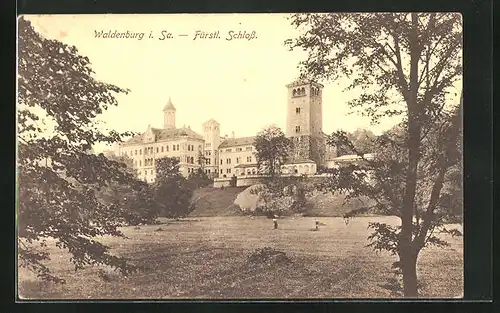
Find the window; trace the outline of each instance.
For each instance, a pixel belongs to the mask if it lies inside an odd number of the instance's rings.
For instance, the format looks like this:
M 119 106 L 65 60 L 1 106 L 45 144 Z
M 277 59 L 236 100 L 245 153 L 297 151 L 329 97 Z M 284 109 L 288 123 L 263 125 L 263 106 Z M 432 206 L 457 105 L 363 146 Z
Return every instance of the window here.
M 221 158 L 220 160 L 220 164 L 222 165 L 223 164 L 223 160 Z
M 135 150 L 135 155 L 137 155 L 137 150 Z
M 168 153 L 169 149 L 169 146 L 167 144 L 166 146 L 166 150 Z
M 248 163 L 252 162 L 252 157 L 251 156 L 247 156 L 247 161 Z
M 230 168 L 225 171 L 229 174 L 231 173 L 231 169 Z
M 211 159 L 207 158 L 206 160 L 206 164 L 209 165 L 211 164 Z
M 223 170 L 221 168 L 220 171 L 221 175 L 223 172 Z
M 151 169 L 150 174 L 153 175 L 153 170 L 152 171 Z
M 198 148 L 198 150 L 201 150 L 202 149 L 202 145 L 199 145 Z
M 176 145 L 176 150 L 179 151 L 179 144 Z
M 250 146 L 251 147 L 246 147 L 246 151 L 252 151 L 252 147 Z
M 238 152 L 242 151 L 242 148 L 236 148 L 237 153 Z
M 232 152 L 232 149 L 226 149 L 226 152 Z
M 142 150 L 143 149 L 139 150 L 139 154 L 142 155 Z
M 296 108 L 296 114 L 300 114 L 301 110 L 301 108 Z
M 143 161 L 139 160 L 139 166 L 142 166 L 142 162 Z
M 161 146 L 161 151 L 163 154 L 164 150 L 164 146 Z
M 211 143 L 205 143 L 205 147 L 211 147 Z
M 300 126 L 296 126 L 295 128 L 295 132 L 298 133 L 300 132 Z
M 231 159 L 229 158 L 227 159 L 226 160 L 226 164 L 231 164 Z
M 156 148 L 156 153 L 159 153 L 159 147 Z
M 236 163 L 239 164 L 240 162 L 240 157 L 237 157 L 236 159 Z

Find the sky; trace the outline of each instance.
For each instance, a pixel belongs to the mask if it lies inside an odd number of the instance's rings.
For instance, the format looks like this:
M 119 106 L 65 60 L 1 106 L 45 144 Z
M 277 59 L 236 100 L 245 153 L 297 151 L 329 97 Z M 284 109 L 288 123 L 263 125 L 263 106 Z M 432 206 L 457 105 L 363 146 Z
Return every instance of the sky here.
M 285 85 L 295 80 L 299 76 L 298 64 L 308 57 L 304 51 L 289 51 L 283 44 L 286 39 L 296 38 L 300 33 L 290 24 L 286 14 L 177 14 L 172 15 L 63 15 L 25 16 L 43 36 L 76 46 L 80 54 L 89 57 L 96 79 L 132 90 L 128 95 L 117 95 L 118 105 L 108 110 L 100 118 L 108 128 L 123 131 L 143 132 L 149 126 L 161 128 L 163 124 L 163 108 L 170 98 L 176 109 L 176 127 L 189 126 L 200 134 L 204 122 L 212 118 L 221 123 L 221 135 L 235 133 L 236 137 L 252 136 L 268 125 L 274 124 L 284 129 L 286 124 L 287 89 Z M 343 91 L 349 81 L 341 80 L 333 82 L 323 82 L 323 129 L 326 134 L 341 129 L 351 132 L 358 128 L 370 129 L 376 134 L 395 125 L 395 120 L 386 120 L 376 126 L 370 125 L 370 120 L 350 113 L 347 103 L 357 93 Z M 144 33 L 144 38 L 97 38 L 95 33 L 104 32 Z M 226 40 L 230 31 L 254 33 L 256 38 Z M 194 39 L 196 31 L 211 32 L 219 31 L 219 39 Z M 173 38 L 162 40 L 162 32 L 172 34 Z M 107 148 L 103 146 L 95 146 L 96 152 Z

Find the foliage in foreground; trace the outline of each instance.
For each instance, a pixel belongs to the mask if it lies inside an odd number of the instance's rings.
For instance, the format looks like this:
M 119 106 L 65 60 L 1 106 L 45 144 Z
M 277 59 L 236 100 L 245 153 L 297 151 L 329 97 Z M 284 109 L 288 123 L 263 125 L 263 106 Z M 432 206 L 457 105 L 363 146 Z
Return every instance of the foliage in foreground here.
M 451 13 L 345 13 L 319 14 L 293 14 L 291 18 L 292 25 L 303 30 L 302 34 L 289 45 L 291 49 L 298 48 L 308 52 L 308 59 L 300 63 L 303 78 L 333 81 L 343 76 L 352 82 L 346 89 L 359 91 L 359 96 L 349 102 L 350 107 L 376 123 L 386 117 L 398 118 L 402 121 L 398 138 L 383 135 L 375 145 L 378 158 L 333 170 L 329 183 L 323 185 L 320 189 L 336 192 L 340 191 L 352 197 L 363 195 L 377 202 L 375 207 L 400 217 L 401 225 L 395 228 L 380 224 L 372 224 L 373 234 L 370 238 L 375 249 L 387 250 L 399 256 L 399 261 L 393 264 L 400 269 L 403 277 L 403 289 L 405 297 L 418 297 L 416 266 L 419 253 L 426 245 L 433 244 L 442 246 L 447 245 L 432 234 L 442 224 L 444 219 L 460 206 L 444 187 L 453 172 L 461 172 L 461 129 L 462 103 L 451 103 L 449 97 L 462 77 L 462 22 L 459 14 Z M 343 131 L 330 135 L 329 144 L 348 149 L 361 156 Z M 461 179 L 456 185 L 459 191 L 462 185 Z M 356 213 L 365 211 L 370 208 L 360 208 Z
M 123 236 L 118 227 L 123 223 L 125 210 L 116 205 L 103 202 L 96 197 L 96 193 L 110 185 L 127 186 L 141 195 L 144 186 L 129 173 L 123 163 L 108 159 L 102 154 L 96 155 L 89 152 L 94 144 L 101 142 L 111 144 L 121 141 L 125 135 L 112 131 L 99 130 L 96 118 L 110 107 L 117 105 L 116 94 L 127 93 L 125 89 L 96 80 L 88 58 L 80 55 L 75 47 L 53 40 L 46 39 L 37 33 L 29 21 L 23 17 L 18 20 L 19 47 L 18 68 L 18 164 L 18 200 L 17 214 L 19 266 L 30 269 L 43 279 L 59 282 L 64 281 L 54 275 L 44 263 L 50 256 L 46 249 L 48 239 L 54 239 L 57 247 L 68 250 L 76 270 L 88 265 L 105 264 L 125 273 L 135 270 L 125 259 L 109 253 L 109 248 L 96 240 L 95 236 Z
M 175 218 L 186 217 L 190 211 L 190 201 L 193 194 L 193 190 L 188 181 L 180 172 L 179 161 L 174 158 L 165 157 L 156 160 L 156 178 L 154 186 L 155 192 L 155 200 L 161 208 L 161 216 L 166 217 Z

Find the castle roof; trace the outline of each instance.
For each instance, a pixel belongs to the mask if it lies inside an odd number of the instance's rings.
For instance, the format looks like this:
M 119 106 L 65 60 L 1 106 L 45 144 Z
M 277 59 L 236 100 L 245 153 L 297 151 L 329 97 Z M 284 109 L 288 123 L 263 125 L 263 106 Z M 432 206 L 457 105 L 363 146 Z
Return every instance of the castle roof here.
M 202 124 L 204 125 L 213 124 L 220 125 L 217 121 L 212 118 L 212 119 L 209 120 Z
M 256 163 L 250 163 L 246 164 L 240 164 L 235 166 L 235 168 L 247 168 L 256 167 L 259 165 Z
M 169 98 L 168 102 L 165 106 L 163 110 L 164 111 L 170 110 L 174 110 L 174 111 L 176 110 L 175 107 L 174 107 L 170 97 Z
M 203 136 L 200 135 L 194 131 L 189 128 L 183 127 L 184 128 L 165 129 L 151 128 L 151 129 L 155 135 L 156 141 L 161 141 L 171 139 L 186 138 L 199 140 L 203 140 Z M 142 134 L 133 137 L 124 144 L 137 144 L 143 142 Z
M 362 157 L 358 155 L 354 154 L 349 154 L 351 155 L 343 155 L 332 159 L 333 161 L 342 162 L 347 162 L 351 161 L 362 160 Z M 374 158 L 374 154 L 372 153 L 368 153 L 363 155 L 364 158 L 369 160 Z
M 237 146 L 248 145 L 254 145 L 254 142 L 256 137 L 252 135 L 252 137 L 228 138 L 226 139 L 219 145 L 219 148 L 224 148 Z
M 303 158 L 305 159 L 297 159 L 291 160 L 285 163 L 284 165 L 288 165 L 303 164 L 308 164 L 313 163 L 315 164 L 316 162 L 312 160 Z
M 312 85 L 320 88 L 324 88 L 324 85 L 323 85 L 312 80 L 306 79 L 298 79 L 286 85 L 287 88 L 295 87 L 303 85 L 311 84 Z

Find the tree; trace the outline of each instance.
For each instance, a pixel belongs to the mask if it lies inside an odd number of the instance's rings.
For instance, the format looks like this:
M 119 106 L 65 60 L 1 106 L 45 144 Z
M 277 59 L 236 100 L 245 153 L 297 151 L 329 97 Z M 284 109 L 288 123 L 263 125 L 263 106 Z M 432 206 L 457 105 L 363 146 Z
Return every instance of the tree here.
M 280 129 L 274 126 L 270 126 L 262 131 L 256 136 L 254 144 L 256 150 L 255 154 L 257 161 L 257 165 L 260 172 L 266 172 L 272 177 L 279 174 L 281 170 L 281 166 L 288 157 L 293 144 L 284 134 Z
M 348 88 L 360 90 L 360 95 L 349 103 L 352 109 L 357 109 L 376 123 L 384 116 L 401 118 L 403 133 L 401 140 L 393 142 L 386 136 L 378 141 L 378 145 L 387 149 L 391 148 L 397 156 L 384 153 L 368 168 L 346 167 L 336 171 L 325 188 L 332 190 L 341 190 L 352 195 L 366 195 L 377 201 L 378 205 L 400 217 L 402 223 L 397 229 L 384 224 L 371 224 L 374 231 L 371 238 L 374 248 L 388 250 L 400 257 L 395 265 L 402 270 L 404 296 L 418 297 L 416 266 L 418 255 L 423 247 L 431 243 L 443 244 L 433 235 L 433 230 L 440 225 L 442 218 L 438 212 L 443 200 L 442 187 L 450 170 L 460 164 L 461 104 L 451 103 L 447 99 L 455 84 L 462 77 L 462 30 L 460 14 L 450 13 L 349 13 L 345 14 L 295 14 L 291 19 L 292 26 L 303 27 L 304 33 L 291 42 L 291 48 L 299 48 L 308 51 L 308 58 L 300 64 L 303 78 L 334 80 L 342 76 L 349 78 L 352 82 Z M 354 148 L 343 132 L 330 135 L 329 144 L 341 144 Z M 370 184 L 366 183 L 366 171 L 372 172 Z M 430 134 L 441 140 L 428 140 Z
M 157 204 L 154 200 L 154 196 L 153 191 L 150 185 L 142 181 L 138 181 L 135 189 L 128 185 L 112 183 L 96 192 L 97 198 L 106 204 L 112 206 L 114 210 L 120 211 L 119 216 L 121 216 L 125 225 L 151 224 L 155 221 L 159 213 L 159 208 Z M 127 156 L 119 156 L 112 155 L 106 157 L 122 164 L 122 169 L 130 175 L 136 178 L 136 171 L 133 167 L 133 160 Z
M 57 247 L 68 250 L 72 256 L 71 260 L 77 270 L 89 264 L 106 264 L 125 272 L 135 269 L 123 258 L 111 255 L 108 247 L 95 240 L 95 236 L 124 236 L 117 228 L 124 219 L 120 211 L 96 198 L 96 192 L 110 184 L 127 185 L 135 189 L 141 188 L 135 177 L 125 170 L 123 164 L 107 158 L 102 154 L 96 155 L 88 152 L 96 142 L 102 142 L 110 144 L 121 141 L 124 135 L 113 131 L 98 130 L 95 118 L 111 106 L 118 105 L 114 95 L 129 92 L 124 89 L 96 80 L 88 58 L 80 55 L 75 47 L 41 37 L 26 19 L 20 18 L 18 22 L 18 133 L 18 205 L 17 209 L 19 265 L 37 273 L 40 278 L 60 282 L 65 281 L 51 274 L 51 270 L 42 263 L 51 256 L 45 249 L 47 237 L 55 239 Z M 52 132 L 43 129 L 45 123 L 52 127 Z
M 205 187 L 210 185 L 213 184 L 213 180 L 209 178 L 202 168 L 199 168 L 195 171 L 190 173 L 188 177 L 187 183 L 188 183 L 190 189 L 195 189 Z
M 174 158 L 165 157 L 156 160 L 155 198 L 157 202 L 162 208 L 162 215 L 166 217 L 172 217 L 176 218 L 188 216 L 189 212 L 190 202 L 193 192 L 187 181 L 182 175 L 179 170 L 179 161 Z
M 361 153 L 368 153 L 373 152 L 374 144 L 376 137 L 370 130 L 362 129 L 358 129 L 348 135 L 348 138 L 353 142 L 355 149 Z

